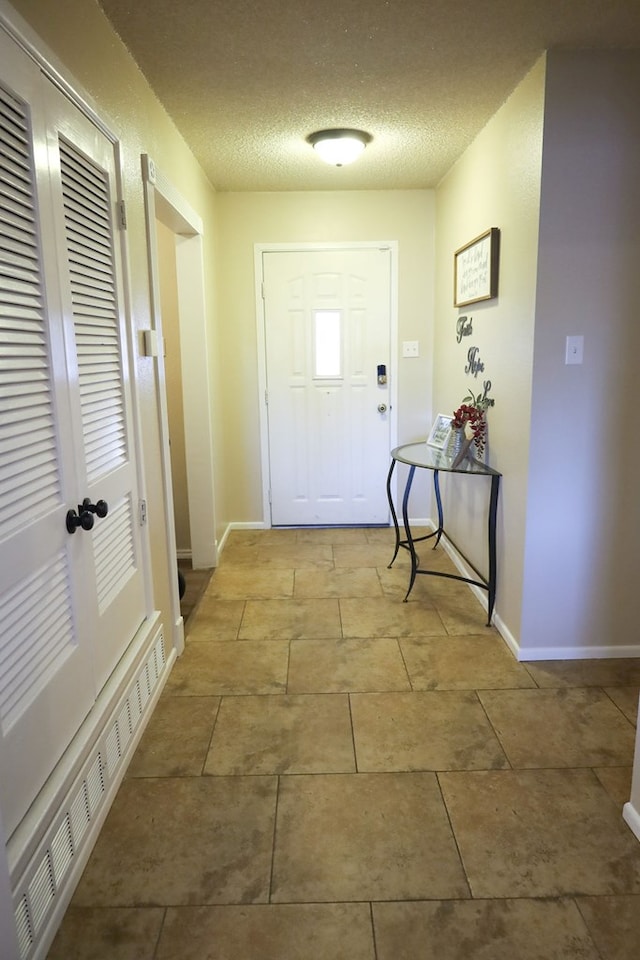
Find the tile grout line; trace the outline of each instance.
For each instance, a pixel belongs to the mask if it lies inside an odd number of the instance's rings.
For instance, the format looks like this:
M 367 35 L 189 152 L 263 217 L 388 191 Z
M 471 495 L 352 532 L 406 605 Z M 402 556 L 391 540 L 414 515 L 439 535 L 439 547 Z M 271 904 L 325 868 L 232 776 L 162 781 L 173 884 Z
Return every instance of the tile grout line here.
M 276 792 L 274 812 L 274 818 L 271 857 L 271 863 L 269 875 L 269 883 L 267 903 L 272 904 L 273 887 L 275 863 L 276 844 L 277 836 L 277 825 L 278 813 L 280 794 L 281 776 L 278 774 L 276 784 Z
M 574 904 L 578 913 L 582 920 L 590 940 L 593 945 L 600 960 L 607 960 L 607 957 L 602 952 L 592 934 L 591 929 L 583 912 L 581 909 L 578 896 L 572 896 L 570 899 Z
M 165 905 L 163 909 L 163 914 L 161 923 L 158 932 L 155 944 L 153 949 L 152 960 L 157 960 L 160 944 L 164 931 L 168 911 L 169 907 Z
M 410 688 L 410 692 L 417 692 L 414 687 L 410 672 L 406 662 L 401 640 L 406 638 L 396 637 L 395 639 L 399 650 L 400 656 L 402 660 L 409 684 Z
M 355 773 L 359 773 L 357 749 L 356 746 L 354 725 L 353 720 L 351 696 L 351 692 L 347 693 L 351 732 L 351 737 L 353 750 Z
M 501 750 L 507 763 L 507 769 L 516 770 L 509 756 L 497 729 L 491 719 L 488 713 L 485 705 L 480 695 L 483 692 L 494 692 L 493 688 L 489 688 L 488 690 L 480 690 L 476 689 L 473 691 Z
M 205 769 L 212 747 L 214 735 L 221 709 L 224 696 L 219 696 L 219 700 L 214 719 L 210 736 L 201 766 L 200 777 L 204 776 Z
M 378 951 L 376 935 L 374 914 L 373 909 L 373 901 L 369 901 L 369 908 L 371 925 L 371 929 L 373 945 L 374 956 L 374 960 L 378 960 Z
M 470 883 L 458 840 L 454 828 L 449 809 L 447 805 L 440 779 L 440 772 L 434 770 L 434 774 L 437 783 L 440 796 L 447 818 L 458 856 L 465 880 L 466 885 L 469 893 L 469 899 L 475 899 L 473 891 Z

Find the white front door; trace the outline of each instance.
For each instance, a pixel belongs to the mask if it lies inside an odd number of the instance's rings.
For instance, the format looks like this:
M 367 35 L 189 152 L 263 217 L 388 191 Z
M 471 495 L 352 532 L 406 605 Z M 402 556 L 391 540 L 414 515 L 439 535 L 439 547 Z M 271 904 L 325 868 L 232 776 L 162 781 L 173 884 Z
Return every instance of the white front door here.
M 132 414 L 115 213 L 117 199 L 114 145 L 86 119 L 0 31 L 0 236 L 0 599 L 0 808 L 8 833 L 17 826 L 70 742 L 145 615 Z M 85 498 L 93 505 L 103 499 L 109 507 L 106 517 L 89 511 L 94 529 L 67 530 L 67 511 L 81 512 Z
M 306 251 L 267 251 L 263 252 L 264 308 L 271 513 L 272 525 L 386 524 L 389 515 L 385 484 L 390 448 L 389 382 L 391 311 L 391 252 L 389 248 L 365 247 Z

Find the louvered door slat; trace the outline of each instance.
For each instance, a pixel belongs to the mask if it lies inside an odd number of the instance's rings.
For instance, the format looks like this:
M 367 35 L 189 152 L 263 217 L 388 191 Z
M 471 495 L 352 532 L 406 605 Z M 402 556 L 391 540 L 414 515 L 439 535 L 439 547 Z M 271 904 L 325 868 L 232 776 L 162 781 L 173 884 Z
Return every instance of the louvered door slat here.
M 108 240 L 99 229 L 100 224 L 92 220 L 78 218 L 65 204 L 65 216 L 69 240 L 79 249 L 92 252 L 93 256 L 100 262 L 110 257 L 111 251 Z
M 122 441 L 122 432 L 116 428 L 112 427 L 106 427 L 101 431 L 93 430 L 89 436 L 86 450 L 88 462 L 96 459 L 114 454 L 121 447 Z
M 40 303 L 40 299 L 36 297 L 33 289 L 34 275 L 33 271 L 27 272 L 13 266 L 0 264 L 0 276 L 3 280 L 2 297 L 8 302 L 15 300 L 16 303 L 20 303 L 24 300 L 31 305 L 34 301 Z
M 117 401 L 119 406 L 122 407 L 122 399 L 120 391 L 112 387 L 111 379 L 106 375 L 99 380 L 97 377 L 87 384 L 85 393 L 87 397 L 86 405 L 87 409 L 91 409 L 91 404 L 95 407 L 104 402 L 111 401 Z
M 100 440 L 103 436 L 106 442 L 110 438 L 112 443 L 115 441 L 122 443 L 122 429 L 118 424 L 114 424 L 109 417 L 100 417 L 96 415 L 88 425 L 87 433 L 89 450 L 99 450 Z
M 6 472 L 12 467 L 17 459 L 21 460 L 31 455 L 35 451 L 40 451 L 44 449 L 55 450 L 56 446 L 51 437 L 51 430 L 47 428 L 33 432 L 29 437 L 17 435 L 0 440 L 0 477 L 4 477 Z M 58 486 L 57 481 L 50 491 L 52 497 L 57 498 Z M 33 514 L 34 506 L 25 501 L 25 509 L 29 508 Z M 37 512 L 37 503 L 34 508 Z
M 34 248 L 32 243 L 22 243 L 19 238 L 11 238 L 0 230 L 0 251 L 3 257 L 10 261 L 11 257 L 15 257 L 21 260 L 32 261 L 33 259 Z
M 24 222 L 29 225 L 29 219 L 25 217 L 25 211 L 23 202 L 19 192 L 11 188 L 9 184 L 0 184 L 0 203 L 3 208 L 3 220 L 10 223 L 12 222 L 19 226 Z
M 25 282 L 32 285 L 37 276 L 37 264 L 30 263 L 24 259 L 8 253 L 3 253 L 0 249 L 0 283 L 4 287 L 5 282 L 9 283 L 18 282 Z
M 36 479 L 42 484 L 46 476 L 57 469 L 56 456 L 56 450 L 42 451 L 30 457 L 24 458 L 10 466 L 5 477 L 0 483 L 0 501 L 3 509 L 6 501 L 20 498 L 20 489 L 24 484 Z
M 85 413 L 87 425 L 89 426 L 100 420 L 110 419 L 116 414 L 116 420 L 120 410 L 119 402 L 119 398 L 113 398 L 106 394 L 102 393 L 97 395 L 100 399 L 95 404 L 91 403 L 87 404 Z
M 95 432 L 104 428 L 112 422 L 112 410 L 107 406 L 102 406 L 93 412 L 88 412 L 86 419 L 88 432 Z M 112 427 L 115 430 L 120 428 Z
M 90 342 L 90 338 L 99 335 L 105 338 L 110 338 L 117 345 L 118 339 L 112 328 L 109 315 L 101 320 L 100 317 L 92 318 L 88 320 L 78 317 L 75 327 L 76 331 L 76 340 L 79 342 Z
M 15 408 L 25 408 L 31 406 L 35 406 L 41 403 L 43 394 L 46 394 L 46 384 L 35 379 L 30 384 L 30 392 L 28 396 L 25 396 L 23 390 L 23 379 L 19 383 L 9 382 L 5 383 L 0 386 L 0 403 L 4 412 L 9 415 L 11 410 Z
M 91 364 L 86 359 L 80 368 L 80 380 L 83 396 L 83 402 L 85 396 L 93 391 L 93 387 L 97 385 L 111 384 L 119 371 L 119 364 L 117 360 L 108 355 L 96 357 L 94 353 Z M 120 389 L 116 385 L 113 390 Z
M 28 196 L 28 186 L 24 176 L 25 168 L 4 153 L 0 158 L 0 176 L 2 179 L 2 184 L 0 190 L 10 193 L 15 192 Z
M 53 423 L 47 411 L 41 409 L 41 404 L 35 404 L 31 407 L 25 407 L 23 417 L 17 417 L 14 410 L 11 416 L 5 417 L 0 429 L 0 444 L 6 445 L 7 449 L 12 448 L 25 447 L 28 455 L 37 453 L 43 449 L 55 448 L 53 441 L 47 441 L 47 437 L 54 428 Z M 38 432 L 42 443 L 34 450 L 29 449 L 32 439 L 26 434 L 34 434 Z M 12 464 L 7 463 L 4 468 L 11 469 Z M 0 474 L 1 479 L 5 471 Z
M 112 267 L 111 251 L 105 247 L 94 247 L 90 244 L 82 241 L 76 233 L 70 233 L 67 238 L 68 251 L 73 255 L 74 270 L 84 264 L 86 274 L 100 274 L 111 277 Z
M 22 242 L 29 243 L 29 229 L 23 229 L 23 225 L 5 216 L 0 212 L 0 231 L 5 238 L 16 243 Z
M 5 322 L 0 320 L 0 329 L 2 336 L 3 345 L 8 351 L 12 348 L 20 349 L 21 353 L 24 349 L 40 355 L 47 356 L 47 345 L 41 333 L 37 331 L 31 331 L 23 325 L 21 330 L 19 325 L 20 321 L 18 320 L 15 327 L 12 326 L 10 318 Z M 0 304 L 3 304 L 2 298 Z
M 86 277 L 91 276 L 92 280 L 104 281 L 106 284 L 110 284 L 111 270 L 111 264 L 109 256 L 99 260 L 84 248 L 78 247 L 72 243 L 69 243 L 69 247 L 73 251 L 75 268 L 73 270 L 74 274 Z

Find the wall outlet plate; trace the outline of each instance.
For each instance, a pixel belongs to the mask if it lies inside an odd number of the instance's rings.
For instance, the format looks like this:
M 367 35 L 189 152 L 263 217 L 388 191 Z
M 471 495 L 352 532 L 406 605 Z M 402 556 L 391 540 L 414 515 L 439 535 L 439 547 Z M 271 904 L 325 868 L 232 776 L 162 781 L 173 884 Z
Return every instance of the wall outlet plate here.
M 419 341 L 416 340 L 412 341 L 402 341 L 402 357 L 405 358 L 419 357 Z

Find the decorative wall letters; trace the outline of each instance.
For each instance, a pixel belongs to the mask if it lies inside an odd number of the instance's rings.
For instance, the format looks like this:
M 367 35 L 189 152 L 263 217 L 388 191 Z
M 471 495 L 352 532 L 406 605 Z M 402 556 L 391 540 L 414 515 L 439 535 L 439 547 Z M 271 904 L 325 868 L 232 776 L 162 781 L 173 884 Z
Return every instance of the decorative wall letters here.
M 485 367 L 484 363 L 480 360 L 478 347 L 474 346 L 469 348 L 467 356 L 467 364 L 465 367 L 465 373 L 470 374 L 477 378 L 478 374 L 484 371 Z
M 470 336 L 473 332 L 472 321 L 472 317 L 460 316 L 457 321 L 456 332 L 457 330 L 457 342 L 460 343 L 463 337 Z

